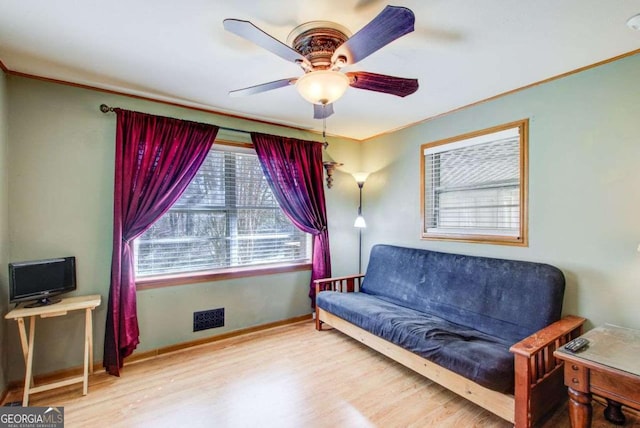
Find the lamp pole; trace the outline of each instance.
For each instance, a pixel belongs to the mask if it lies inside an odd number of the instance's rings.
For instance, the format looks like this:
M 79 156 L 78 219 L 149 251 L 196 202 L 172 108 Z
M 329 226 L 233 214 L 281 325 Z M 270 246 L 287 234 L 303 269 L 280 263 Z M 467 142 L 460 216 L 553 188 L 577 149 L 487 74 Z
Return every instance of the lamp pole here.
M 359 188 L 359 196 L 358 215 L 354 223 L 354 227 L 358 228 L 359 240 L 359 256 L 358 265 L 360 275 L 362 272 L 362 229 L 366 228 L 366 223 L 364 218 L 362 215 L 362 190 L 369 173 L 365 172 L 358 172 L 352 174 Z
M 361 268 L 362 260 L 362 231 L 363 227 L 358 227 L 359 237 L 359 269 L 358 271 L 360 275 L 362 272 L 362 266 Z M 362 190 L 364 183 L 365 182 L 358 182 L 359 192 L 359 198 L 358 217 L 362 219 Z

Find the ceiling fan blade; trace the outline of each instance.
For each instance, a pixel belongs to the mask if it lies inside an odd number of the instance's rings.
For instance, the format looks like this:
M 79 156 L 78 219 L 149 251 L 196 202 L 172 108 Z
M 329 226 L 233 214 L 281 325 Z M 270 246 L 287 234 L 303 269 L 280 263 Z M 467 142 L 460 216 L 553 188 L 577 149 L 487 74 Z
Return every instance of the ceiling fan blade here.
M 295 84 L 298 78 L 288 78 L 261 84 L 241 89 L 230 91 L 229 95 L 233 97 L 244 96 L 251 95 L 275 89 Z
M 332 63 L 346 65 L 356 63 L 398 38 L 410 32 L 414 31 L 415 16 L 411 10 L 405 7 L 387 6 L 382 12 L 339 47 L 336 50 L 332 56 Z M 340 61 L 343 56 L 344 60 Z
M 417 91 L 419 87 L 418 80 L 416 79 L 402 78 L 393 76 L 364 72 L 349 72 L 345 74 L 350 78 L 350 86 L 355 88 L 379 92 L 395 95 L 400 97 L 404 97 Z
M 334 113 L 333 103 L 330 104 L 321 105 L 317 104 L 313 104 L 314 110 L 314 119 L 323 119 L 328 117 Z
M 303 64 L 310 66 L 308 60 L 295 50 L 271 36 L 250 22 L 236 19 L 225 19 L 222 24 L 226 30 L 254 43 L 286 60 L 300 65 Z

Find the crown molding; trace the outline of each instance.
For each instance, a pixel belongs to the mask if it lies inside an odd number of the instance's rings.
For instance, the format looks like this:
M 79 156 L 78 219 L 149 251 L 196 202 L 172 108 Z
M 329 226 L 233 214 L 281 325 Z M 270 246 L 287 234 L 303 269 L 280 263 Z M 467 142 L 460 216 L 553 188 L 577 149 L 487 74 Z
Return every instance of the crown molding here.
M 152 97 L 133 94 L 87 85 L 25 73 L 9 70 L 0 59 L 0 67 L 6 74 L 75 87 L 128 97 L 203 112 L 219 115 L 224 117 L 243 120 L 288 129 L 321 135 L 321 132 L 259 119 L 255 119 L 233 114 L 171 101 L 157 99 Z M 361 143 L 413 127 L 450 114 L 494 100 L 575 74 L 620 60 L 640 53 L 640 48 L 610 58 L 557 75 L 474 102 L 406 125 L 386 131 L 364 139 L 359 139 L 338 135 L 331 136 Z
M 632 51 L 625 53 L 585 66 L 563 73 L 514 89 L 462 106 L 412 123 L 380 133 L 366 139 L 365 141 L 371 140 L 422 124 L 435 119 L 440 118 L 459 111 L 494 100 L 547 83 L 575 74 L 620 60 L 640 53 L 640 48 Z
M 37 75 L 10 70 L 3 66 L 0 60 L 0 66 L 5 72 L 8 75 L 36 80 L 84 89 L 142 100 L 202 112 L 218 115 L 223 117 L 242 120 L 271 126 L 314 134 L 322 136 L 322 132 L 296 126 L 247 117 L 207 108 L 194 106 L 184 103 L 159 99 L 149 96 L 133 94 L 128 93 L 111 89 L 102 88 L 86 84 L 78 83 Z M 326 135 L 356 142 L 361 142 L 361 140 L 339 135 L 331 134 Z

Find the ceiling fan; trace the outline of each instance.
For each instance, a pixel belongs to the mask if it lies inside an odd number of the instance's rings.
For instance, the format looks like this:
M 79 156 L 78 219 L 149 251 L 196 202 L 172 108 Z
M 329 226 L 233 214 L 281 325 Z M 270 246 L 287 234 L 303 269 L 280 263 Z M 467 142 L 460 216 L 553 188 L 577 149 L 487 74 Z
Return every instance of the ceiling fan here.
M 223 24 L 225 29 L 262 47 L 288 61 L 294 62 L 302 68 L 305 74 L 300 77 L 287 78 L 231 91 L 230 96 L 251 95 L 291 85 L 295 85 L 301 95 L 314 105 L 314 118 L 321 119 L 328 117 L 334 112 L 332 103 L 342 96 L 348 87 L 385 93 L 403 97 L 414 93 L 418 88 L 418 80 L 360 71 L 343 73 L 341 69 L 346 66 L 354 64 L 363 59 L 400 37 L 414 30 L 415 17 L 411 10 L 404 7 L 386 6 L 384 10 L 365 26 L 353 35 L 344 27 L 336 23 L 325 21 L 314 21 L 303 24 L 292 30 L 287 40 L 288 46 L 263 31 L 250 22 L 236 19 L 224 19 Z

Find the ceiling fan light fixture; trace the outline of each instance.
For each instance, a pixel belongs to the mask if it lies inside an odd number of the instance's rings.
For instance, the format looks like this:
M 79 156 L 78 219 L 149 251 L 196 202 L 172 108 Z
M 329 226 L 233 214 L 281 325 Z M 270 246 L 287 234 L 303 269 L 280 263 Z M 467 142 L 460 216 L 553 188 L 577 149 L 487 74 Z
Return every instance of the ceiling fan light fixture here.
M 337 71 L 327 70 L 320 70 L 306 73 L 296 81 L 296 87 L 301 96 L 310 103 L 322 105 L 330 104 L 341 98 L 349 86 L 350 80 L 345 74 Z

